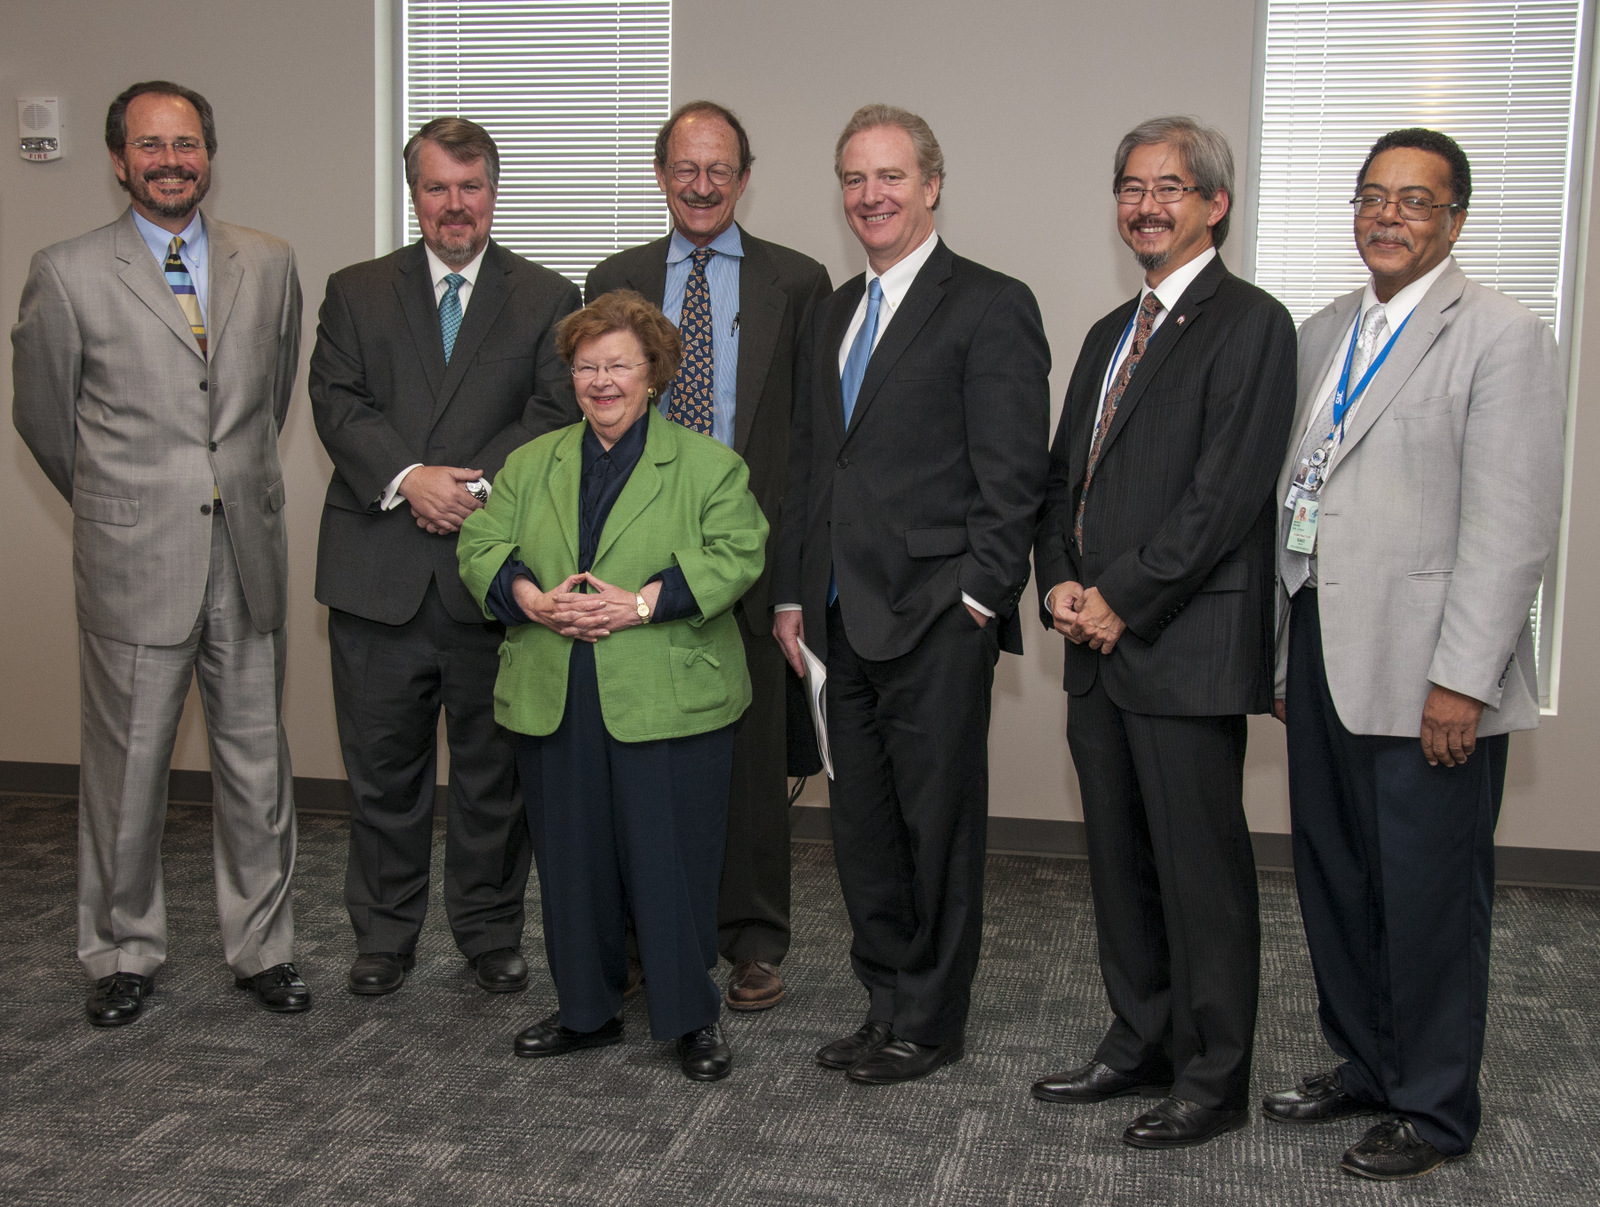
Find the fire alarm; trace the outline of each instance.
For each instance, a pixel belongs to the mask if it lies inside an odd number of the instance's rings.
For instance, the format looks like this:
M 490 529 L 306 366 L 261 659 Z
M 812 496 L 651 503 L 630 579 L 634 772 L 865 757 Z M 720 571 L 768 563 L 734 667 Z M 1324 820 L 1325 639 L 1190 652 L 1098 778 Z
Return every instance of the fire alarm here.
M 55 160 L 61 158 L 60 127 L 60 99 L 53 97 L 24 97 L 17 100 L 20 141 L 19 154 L 25 160 L 39 162 Z

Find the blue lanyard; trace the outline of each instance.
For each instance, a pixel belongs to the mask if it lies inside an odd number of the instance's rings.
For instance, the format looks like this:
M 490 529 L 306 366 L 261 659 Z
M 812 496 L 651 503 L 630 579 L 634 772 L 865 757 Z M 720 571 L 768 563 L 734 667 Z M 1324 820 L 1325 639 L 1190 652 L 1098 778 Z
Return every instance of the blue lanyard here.
M 1330 438 L 1341 428 L 1346 414 L 1359 398 L 1383 363 L 1411 316 L 1410 313 L 1390 337 L 1382 349 L 1369 365 L 1353 391 L 1349 390 L 1349 384 L 1354 352 L 1357 343 L 1361 321 L 1359 315 L 1353 330 L 1334 400 L 1332 418 L 1334 430 L 1329 433 Z
M 1139 309 L 1136 305 L 1134 313 L 1130 318 L 1116 346 L 1114 353 L 1103 380 L 1101 394 L 1102 404 L 1122 358 L 1123 350 L 1135 329 Z

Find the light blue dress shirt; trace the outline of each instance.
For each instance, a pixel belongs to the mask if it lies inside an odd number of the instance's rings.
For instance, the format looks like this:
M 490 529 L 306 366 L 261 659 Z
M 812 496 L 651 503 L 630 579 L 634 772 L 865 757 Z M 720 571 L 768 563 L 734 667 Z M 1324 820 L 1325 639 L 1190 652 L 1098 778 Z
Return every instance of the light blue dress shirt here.
M 207 316 L 208 280 L 208 240 L 202 215 L 197 208 L 189 224 L 180 234 L 183 243 L 178 256 L 189 272 L 195 290 L 203 322 Z M 150 222 L 134 209 L 133 216 L 136 227 L 160 266 L 165 264 L 172 233 Z
M 737 225 L 732 225 L 708 245 L 715 253 L 705 265 L 711 300 L 713 336 L 713 408 L 712 437 L 732 448 L 735 430 L 737 366 L 738 361 L 739 277 L 743 245 Z M 669 243 L 663 313 L 680 327 L 685 294 L 693 266 L 692 255 L 697 247 L 675 229 Z M 664 391 L 659 404 L 664 417 L 672 389 Z

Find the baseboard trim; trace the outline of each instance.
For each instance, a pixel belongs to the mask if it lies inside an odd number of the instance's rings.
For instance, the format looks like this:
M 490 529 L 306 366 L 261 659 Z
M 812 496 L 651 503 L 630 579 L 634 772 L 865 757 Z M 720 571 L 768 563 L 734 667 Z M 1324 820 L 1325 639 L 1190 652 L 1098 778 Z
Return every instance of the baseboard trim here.
M 1498 884 L 1600 889 L 1600 851 L 1499 846 L 1496 850 L 1496 879 Z M 1063 858 L 1085 858 L 1087 851 L 1083 822 L 1007 817 L 989 817 L 987 839 L 989 852 Z M 67 764 L 0 760 L 0 793 L 76 797 L 79 767 Z M 351 797 L 346 780 L 295 776 L 294 787 L 297 810 L 309 813 L 349 814 Z M 833 841 L 828 808 L 796 805 L 790 811 L 792 837 L 798 841 L 827 843 Z M 1292 866 L 1291 840 L 1288 834 L 1251 833 L 1257 868 L 1282 871 Z M 210 772 L 178 770 L 170 772 L 169 798 L 180 803 L 211 803 L 213 796 Z M 442 784 L 438 790 L 441 807 L 446 790 Z

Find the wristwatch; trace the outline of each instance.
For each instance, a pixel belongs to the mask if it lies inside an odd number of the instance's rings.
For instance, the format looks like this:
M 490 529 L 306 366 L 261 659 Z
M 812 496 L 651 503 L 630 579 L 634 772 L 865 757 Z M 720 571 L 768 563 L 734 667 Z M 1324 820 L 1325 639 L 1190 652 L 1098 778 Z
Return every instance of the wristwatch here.
M 486 484 L 480 479 L 472 482 L 463 484 L 463 488 L 471 495 L 481 503 L 486 503 L 489 496 L 489 490 Z
M 651 610 L 649 605 L 644 598 L 641 592 L 636 595 L 636 611 L 641 623 L 648 623 L 651 616 Z

